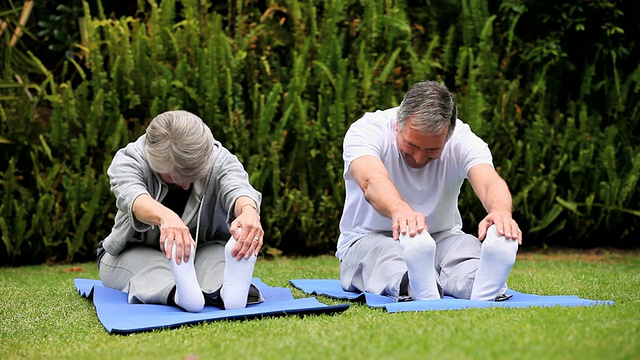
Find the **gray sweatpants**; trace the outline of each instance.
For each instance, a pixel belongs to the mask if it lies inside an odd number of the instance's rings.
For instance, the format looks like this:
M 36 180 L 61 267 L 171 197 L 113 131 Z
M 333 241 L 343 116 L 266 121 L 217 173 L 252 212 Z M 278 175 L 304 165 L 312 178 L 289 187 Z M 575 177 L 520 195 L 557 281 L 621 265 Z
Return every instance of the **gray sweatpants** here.
M 391 233 L 373 233 L 364 236 L 351 246 L 341 260 L 340 269 L 340 280 L 343 289 L 349 291 L 364 291 L 396 297 L 400 296 L 400 283 L 407 270 L 402 254 L 399 242 L 393 239 Z M 435 269 L 438 275 L 437 281 L 444 294 L 458 298 L 469 299 L 471 294 L 476 272 L 480 262 L 481 243 L 475 236 L 467 234 L 455 234 L 448 231 L 431 234 L 436 243 Z M 505 285 L 502 290 L 507 290 Z
M 105 253 L 100 262 L 99 267 L 100 278 L 104 286 L 127 292 L 129 303 L 143 303 L 168 304 L 169 296 L 175 284 L 169 261 L 159 249 L 140 245 L 129 247 L 116 256 Z M 224 247 L 227 241 L 217 241 L 199 245 L 197 249 L 194 264 L 197 279 L 205 298 L 205 304 L 218 306 L 222 305 L 219 295 L 219 291 L 222 285 L 225 266 L 225 258 Z M 249 294 L 248 304 L 260 302 L 262 298 L 258 290 L 252 285 Z

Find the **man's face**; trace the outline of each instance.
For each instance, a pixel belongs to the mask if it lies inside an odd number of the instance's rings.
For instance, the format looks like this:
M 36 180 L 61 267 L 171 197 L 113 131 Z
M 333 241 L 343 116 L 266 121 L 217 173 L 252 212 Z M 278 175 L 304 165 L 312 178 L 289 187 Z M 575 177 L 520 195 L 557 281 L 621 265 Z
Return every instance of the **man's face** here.
M 396 123 L 397 139 L 398 148 L 404 160 L 410 168 L 422 168 L 432 161 L 440 157 L 447 140 L 447 130 L 438 135 L 426 135 L 411 127 L 411 121 L 409 119 L 402 130 L 398 131 L 398 126 Z

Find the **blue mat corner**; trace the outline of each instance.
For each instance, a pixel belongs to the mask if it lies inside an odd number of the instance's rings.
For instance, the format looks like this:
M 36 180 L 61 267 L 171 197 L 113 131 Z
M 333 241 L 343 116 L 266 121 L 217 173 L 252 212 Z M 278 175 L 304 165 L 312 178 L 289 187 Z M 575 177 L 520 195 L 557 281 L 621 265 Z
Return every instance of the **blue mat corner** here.
M 174 328 L 189 324 L 221 320 L 241 320 L 271 316 L 319 314 L 333 314 L 345 311 L 349 308 L 349 304 L 343 304 L 330 306 L 319 302 L 315 297 L 295 299 L 289 288 L 270 287 L 257 278 L 252 281 L 261 291 L 265 300 L 263 303 L 248 306 L 243 309 L 224 310 L 213 306 L 206 306 L 201 313 L 189 313 L 173 306 L 150 304 L 129 304 L 125 292 L 104 287 L 99 280 L 76 278 L 73 283 L 80 295 L 87 298 L 92 299 L 99 320 L 109 333 L 125 334 L 159 329 Z
M 564 296 L 547 296 L 521 293 L 510 289 L 506 293 L 514 296 L 510 300 L 496 302 L 459 299 L 447 296 L 439 300 L 397 302 L 395 298 L 363 292 L 347 292 L 342 289 L 339 280 L 335 279 L 296 279 L 289 281 L 292 285 L 308 295 L 321 295 L 336 299 L 362 302 L 373 308 L 382 308 L 389 312 L 446 310 L 456 310 L 474 308 L 501 307 L 514 308 L 556 306 L 572 307 L 577 306 L 613 305 L 613 301 L 592 300 L 580 298 L 572 295 Z

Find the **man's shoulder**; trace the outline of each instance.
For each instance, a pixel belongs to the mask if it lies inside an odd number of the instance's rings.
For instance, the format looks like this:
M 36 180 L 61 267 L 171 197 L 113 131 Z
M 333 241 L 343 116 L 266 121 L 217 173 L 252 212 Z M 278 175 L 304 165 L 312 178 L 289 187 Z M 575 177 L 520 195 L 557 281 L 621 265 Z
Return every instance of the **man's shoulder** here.
M 457 120 L 456 128 L 455 128 L 454 133 L 447 143 L 442 157 L 448 157 L 452 156 L 457 159 L 461 160 L 471 156 L 475 157 L 480 154 L 484 154 L 488 149 L 488 145 L 484 140 L 474 133 L 470 125 L 460 120 Z
M 484 141 L 478 135 L 474 133 L 470 125 L 459 119 L 458 118 L 456 125 L 453 135 L 450 139 L 454 142 L 464 142 L 472 140 L 477 140 Z
M 364 113 L 361 117 L 352 124 L 351 124 L 350 128 L 355 129 L 361 129 L 361 131 L 373 131 L 385 129 L 390 127 L 394 123 L 396 118 L 397 108 L 392 108 L 384 110 L 378 110 Z
M 382 122 L 390 120 L 395 120 L 398 108 L 396 106 L 395 108 L 383 109 L 372 111 L 368 111 L 363 114 L 356 122 Z
M 470 133 L 473 133 L 469 125 L 465 122 L 457 118 L 456 122 L 456 126 L 454 132 L 454 136 L 462 136 L 466 135 Z

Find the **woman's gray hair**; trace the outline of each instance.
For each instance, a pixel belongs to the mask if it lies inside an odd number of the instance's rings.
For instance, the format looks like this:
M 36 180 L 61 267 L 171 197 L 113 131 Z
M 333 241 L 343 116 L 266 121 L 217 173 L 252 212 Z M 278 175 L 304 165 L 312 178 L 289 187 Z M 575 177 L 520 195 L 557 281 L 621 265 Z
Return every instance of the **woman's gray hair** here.
M 146 140 L 144 151 L 152 171 L 162 174 L 171 174 L 173 180 L 187 183 L 191 183 L 206 176 L 210 170 L 212 157 L 214 149 L 214 138 L 210 129 L 199 117 L 187 111 L 178 110 L 165 112 L 155 117 L 148 126 L 146 132 Z
M 439 135 L 448 129 L 447 138 L 452 135 L 455 128 L 457 117 L 457 108 L 452 95 L 446 87 L 434 81 L 424 81 L 417 83 L 406 93 L 398 111 L 397 117 L 398 123 L 398 129 L 402 130 L 409 120 L 411 123 L 411 127 L 427 135 Z

